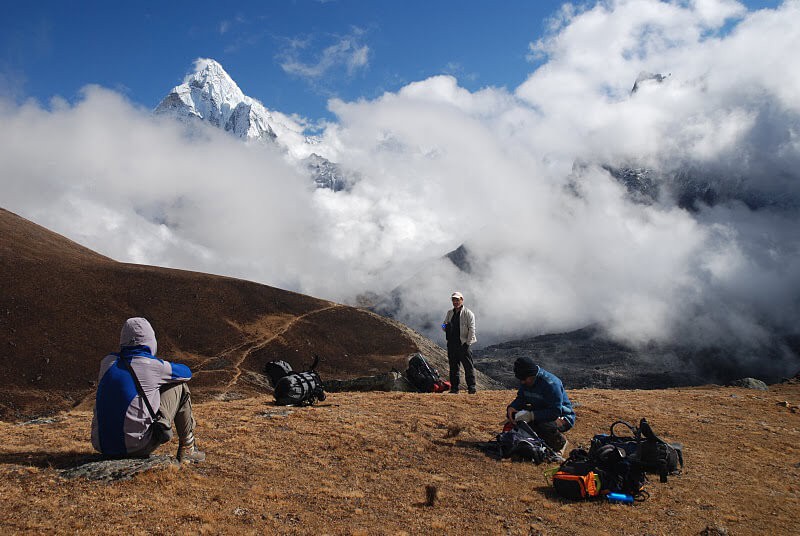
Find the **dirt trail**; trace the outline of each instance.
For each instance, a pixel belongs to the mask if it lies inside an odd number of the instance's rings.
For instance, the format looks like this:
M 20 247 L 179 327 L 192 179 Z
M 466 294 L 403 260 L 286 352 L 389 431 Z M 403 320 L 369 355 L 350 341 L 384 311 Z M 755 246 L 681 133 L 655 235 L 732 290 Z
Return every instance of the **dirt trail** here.
M 340 304 L 333 304 L 328 306 L 313 310 L 292 319 L 271 336 L 260 341 L 249 343 L 243 349 L 240 356 L 233 364 L 234 373 L 232 379 L 220 389 L 224 392 L 230 389 L 236 384 L 242 373 L 241 366 L 252 353 L 261 350 L 274 341 L 281 337 L 295 325 L 311 316 L 333 309 L 342 308 Z

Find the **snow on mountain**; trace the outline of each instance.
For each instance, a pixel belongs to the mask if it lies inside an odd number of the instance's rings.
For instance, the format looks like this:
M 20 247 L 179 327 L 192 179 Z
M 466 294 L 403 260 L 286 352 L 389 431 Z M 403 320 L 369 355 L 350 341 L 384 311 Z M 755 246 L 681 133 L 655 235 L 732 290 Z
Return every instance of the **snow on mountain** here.
M 175 87 L 161 102 L 153 113 L 172 115 L 181 120 L 199 119 L 247 140 L 258 140 L 275 139 L 276 135 L 271 125 L 273 120 L 269 111 L 259 102 L 245 95 L 220 64 L 213 60 L 205 59 L 196 62 L 197 71 L 187 77 L 183 84 Z
M 345 188 L 348 182 L 339 166 L 320 155 L 324 149 L 316 138 L 306 137 L 304 126 L 282 113 L 268 110 L 262 103 L 244 94 L 240 88 L 219 63 L 212 59 L 198 59 L 195 65 L 196 71 L 186 77 L 183 83 L 173 88 L 154 110 L 154 114 L 171 116 L 187 124 L 200 121 L 210 124 L 248 142 L 259 142 L 274 143 L 284 150 L 288 160 L 311 175 L 318 187 L 331 189 L 337 191 Z

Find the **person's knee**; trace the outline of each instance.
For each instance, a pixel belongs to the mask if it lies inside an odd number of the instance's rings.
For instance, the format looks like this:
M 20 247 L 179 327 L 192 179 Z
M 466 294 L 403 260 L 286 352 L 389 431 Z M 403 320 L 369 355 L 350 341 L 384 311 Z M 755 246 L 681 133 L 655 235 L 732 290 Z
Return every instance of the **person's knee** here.
M 565 446 L 567 441 L 565 436 L 561 432 L 557 432 L 551 436 L 547 438 L 543 438 L 548 445 L 555 451 L 559 451 Z
M 180 382 L 178 383 L 170 383 L 160 386 L 159 390 L 161 394 L 162 398 L 166 395 L 173 393 L 177 394 L 180 398 L 184 393 L 189 391 L 186 382 Z

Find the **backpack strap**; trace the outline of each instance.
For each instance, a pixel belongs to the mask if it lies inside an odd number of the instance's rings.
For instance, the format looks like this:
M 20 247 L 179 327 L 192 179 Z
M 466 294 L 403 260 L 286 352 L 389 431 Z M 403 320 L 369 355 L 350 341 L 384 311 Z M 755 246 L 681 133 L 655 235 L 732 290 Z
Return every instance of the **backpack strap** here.
M 637 428 L 625 421 L 620 420 L 613 422 L 610 428 L 610 435 L 612 438 L 619 437 L 614 433 L 615 426 L 620 425 L 624 425 L 630 430 L 633 435 L 635 439 L 640 440 L 641 436 L 641 432 L 639 428 Z
M 131 375 L 139 395 L 143 400 L 154 423 L 157 419 L 156 415 L 140 383 L 138 378 L 133 369 L 131 363 L 121 356 L 117 360 L 121 367 L 127 370 Z
M 666 444 L 666 442 L 655 434 L 645 417 L 640 420 L 639 429 L 641 434 L 647 439 L 656 442 Z

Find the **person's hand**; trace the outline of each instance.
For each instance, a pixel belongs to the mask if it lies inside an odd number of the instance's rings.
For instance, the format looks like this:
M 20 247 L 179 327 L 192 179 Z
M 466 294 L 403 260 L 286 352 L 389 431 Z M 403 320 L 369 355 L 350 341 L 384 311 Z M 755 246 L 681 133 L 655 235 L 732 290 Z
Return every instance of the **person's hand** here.
M 507 418 L 508 422 L 513 423 L 514 421 L 514 417 L 518 410 L 512 407 L 508 407 L 507 410 Z

